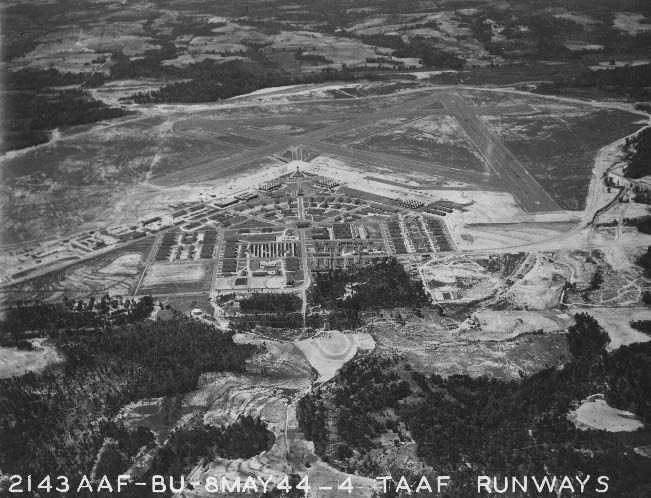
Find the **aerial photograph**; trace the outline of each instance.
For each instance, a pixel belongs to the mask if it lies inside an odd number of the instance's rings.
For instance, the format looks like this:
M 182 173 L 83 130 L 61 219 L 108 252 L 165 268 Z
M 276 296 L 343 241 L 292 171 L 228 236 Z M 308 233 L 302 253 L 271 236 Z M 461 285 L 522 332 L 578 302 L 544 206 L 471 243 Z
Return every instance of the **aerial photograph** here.
M 651 498 L 651 0 L 3 0 L 0 11 L 0 497 L 346 498 Z

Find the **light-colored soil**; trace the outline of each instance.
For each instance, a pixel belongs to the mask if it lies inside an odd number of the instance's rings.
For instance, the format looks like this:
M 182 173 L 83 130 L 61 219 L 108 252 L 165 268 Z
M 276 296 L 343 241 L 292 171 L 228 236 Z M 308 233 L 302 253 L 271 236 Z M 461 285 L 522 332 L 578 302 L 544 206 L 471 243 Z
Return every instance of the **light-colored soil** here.
M 563 330 L 574 322 L 568 314 L 552 313 L 546 314 L 528 311 L 481 311 L 474 314 L 480 325 L 477 329 L 471 329 L 463 336 L 480 340 L 493 340 L 498 341 L 516 337 L 521 334 L 533 332 L 541 330 L 546 333 Z
M 139 267 L 142 263 L 142 254 L 126 254 L 117 258 L 109 264 L 98 270 L 99 272 L 109 274 L 119 273 L 126 274 L 136 274 L 140 272 Z
M 432 313 L 419 320 L 410 315 L 403 326 L 386 316 L 372 319 L 369 329 L 377 343 L 379 352 L 397 353 L 406 358 L 415 370 L 445 376 L 460 374 L 478 377 L 483 375 L 506 379 L 520 379 L 522 375 L 529 375 L 549 366 L 564 364 L 570 357 L 565 336 L 551 330 L 563 330 L 570 320 L 564 314 L 548 312 L 540 313 L 534 312 L 530 314 L 522 313 L 524 325 L 519 329 L 525 332 L 531 332 L 543 324 L 548 326 L 548 332 L 538 335 L 522 335 L 515 337 L 515 330 L 507 331 L 484 332 L 480 329 L 465 329 L 461 323 L 447 317 L 439 317 Z M 401 314 L 405 317 L 409 312 L 405 309 Z M 557 326 L 552 326 L 547 320 L 555 322 Z M 511 315 L 517 321 L 517 312 Z
M 650 31 L 651 31 L 651 24 L 645 22 L 645 18 L 642 14 L 631 12 L 617 12 L 613 23 L 615 28 L 630 35 L 636 35 Z
M 324 382 L 330 380 L 344 364 L 353 358 L 358 350 L 372 350 L 375 346 L 375 342 L 370 335 L 363 333 L 351 333 L 345 334 L 338 331 L 328 331 L 322 333 L 315 337 L 301 341 L 296 342 L 297 348 L 303 353 L 311 365 L 318 371 L 319 375 L 318 382 Z
M 482 266 L 470 259 L 453 257 L 431 262 L 421 267 L 420 272 L 426 290 L 432 297 L 433 301 L 470 302 L 488 298 L 497 292 L 503 283 L 503 280 L 485 270 Z M 450 299 L 445 299 L 442 293 L 450 293 L 455 296 Z
M 31 341 L 35 349 L 32 351 L 22 351 L 15 348 L 10 348 L 0 347 L 0 378 L 8 378 L 14 376 L 19 376 L 29 372 L 40 372 L 49 365 L 59 363 L 65 359 L 57 352 L 55 348 L 48 344 L 45 339 L 40 339 L 35 339 Z
M 601 395 L 594 395 L 583 401 L 579 407 L 568 414 L 568 418 L 574 423 L 576 427 L 582 430 L 594 429 L 597 430 L 604 430 L 610 432 L 631 432 L 644 427 L 643 421 L 633 413 L 626 411 L 614 408 L 608 405 Z
M 558 264 L 550 258 L 542 257 L 537 257 L 533 268 L 520 280 L 511 287 L 509 294 L 511 300 L 516 303 L 529 309 L 540 310 L 550 309 L 555 307 L 559 304 L 564 285 L 567 277 L 567 268 Z
M 161 264 L 152 264 L 146 272 L 143 282 L 143 287 L 147 287 L 160 284 L 173 283 L 177 281 L 189 282 L 196 281 L 203 279 L 206 274 L 206 266 L 204 262 L 198 263 Z
M 608 334 L 611 341 L 606 348 L 610 351 L 613 351 L 624 345 L 640 342 L 647 342 L 651 340 L 651 336 L 634 329 L 630 327 L 630 321 L 651 320 L 651 309 L 642 307 L 629 308 L 595 307 L 583 308 L 575 307 L 572 311 L 576 313 L 581 312 L 587 313 L 595 318 Z

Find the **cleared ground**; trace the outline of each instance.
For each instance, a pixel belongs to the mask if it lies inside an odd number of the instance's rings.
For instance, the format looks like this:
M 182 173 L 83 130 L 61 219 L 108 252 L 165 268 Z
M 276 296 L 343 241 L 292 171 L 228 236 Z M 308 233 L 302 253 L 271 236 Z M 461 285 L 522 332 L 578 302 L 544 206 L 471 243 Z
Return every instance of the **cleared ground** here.
M 348 361 L 354 357 L 358 349 L 365 350 L 371 350 L 375 347 L 375 343 L 373 339 L 370 335 L 362 333 L 352 333 L 344 334 L 335 330 L 325 332 L 318 336 L 313 338 L 297 342 L 296 345 L 306 357 L 311 365 L 319 372 L 318 382 L 325 382 L 331 379 L 341 367 Z
M 564 209 L 579 210 L 584 208 L 595 157 L 597 150 L 622 136 L 633 132 L 639 126 L 640 116 L 616 109 L 611 110 L 576 108 L 571 105 L 537 105 L 529 112 L 509 114 L 502 113 L 500 105 L 481 117 L 502 140 L 523 165 Z
M 631 412 L 614 408 L 608 405 L 601 395 L 595 395 L 585 400 L 577 409 L 572 411 L 568 414 L 568 418 L 574 423 L 576 427 L 582 430 L 592 429 L 613 432 L 632 432 L 644 427 L 644 421 Z
M 56 349 L 48 344 L 44 338 L 31 340 L 34 349 L 29 351 L 18 350 L 15 348 L 10 348 L 0 347 L 0 378 L 8 378 L 14 376 L 21 376 L 28 372 L 40 372 L 49 365 L 60 363 L 65 359 L 56 351 Z
M 485 173 L 487 167 L 481 155 L 467 140 L 466 136 L 453 116 L 442 116 L 431 116 L 359 139 L 352 138 L 348 143 L 350 146 L 364 150 L 393 154 L 417 160 L 429 160 L 433 163 L 464 170 L 472 170 Z
M 195 263 L 155 263 L 149 266 L 146 272 L 138 293 L 142 295 L 147 294 L 159 295 L 188 293 L 199 292 L 204 292 L 209 289 L 212 275 L 212 261 L 204 261 Z

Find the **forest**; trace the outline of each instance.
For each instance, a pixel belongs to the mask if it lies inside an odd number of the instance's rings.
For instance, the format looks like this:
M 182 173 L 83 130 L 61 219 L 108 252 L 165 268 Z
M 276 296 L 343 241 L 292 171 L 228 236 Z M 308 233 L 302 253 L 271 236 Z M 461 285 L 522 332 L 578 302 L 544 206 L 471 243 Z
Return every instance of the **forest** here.
M 407 369 L 397 361 L 397 368 L 373 355 L 361 357 L 345 367 L 331 383 L 301 400 L 298 413 L 300 426 L 308 437 L 314 437 L 318 453 L 338 467 L 368 474 L 375 472 L 369 452 L 382 433 L 393 432 L 402 441 L 401 427 L 406 427 L 417 444 L 417 455 L 438 472 L 452 475 L 455 484 L 443 497 L 461 498 L 477 491 L 462 485 L 477 475 L 577 474 L 609 475 L 612 495 L 638 497 L 651 491 L 651 477 L 648 472 L 648 460 L 632 451 L 633 446 L 651 442 L 651 431 L 647 428 L 625 436 L 602 431 L 577 429 L 566 415 L 580 401 L 595 393 L 604 393 L 607 402 L 612 406 L 632 412 L 651 421 L 651 342 L 625 346 L 610 354 L 606 353 L 603 328 L 589 315 L 579 314 L 569 332 L 574 358 L 560 369 L 549 368 L 519 382 L 456 375 L 446 378 L 413 372 L 410 379 L 399 378 Z M 357 431 L 356 437 L 345 439 L 342 434 L 350 434 Z M 587 488 L 585 496 L 600 496 Z M 350 447 L 341 449 L 342 439 Z
M 625 176 L 636 179 L 651 174 L 651 128 L 646 128 L 639 133 L 634 139 L 627 139 L 626 147 L 627 159 L 627 165 L 624 172 Z
M 419 307 L 429 304 L 429 299 L 420 281 L 412 280 L 403 267 L 395 258 L 385 258 L 372 264 L 349 269 L 337 269 L 326 272 L 314 273 L 314 285 L 311 289 L 310 299 L 311 303 L 330 310 L 327 320 L 329 328 L 355 328 L 363 324 L 360 312 L 380 308 Z
M 151 296 L 143 296 L 140 300 L 126 301 L 124 312 L 116 315 L 110 315 L 111 307 L 110 298 L 106 295 L 100 300 L 91 297 L 88 302 L 79 301 L 75 302 L 65 299 L 60 303 L 40 303 L 28 304 L 20 302 L 6 310 L 4 320 L 0 320 L 0 344 L 7 346 L 13 346 L 24 341 L 26 337 L 36 334 L 53 333 L 60 329 L 100 328 L 112 325 L 120 325 L 142 321 L 150 315 L 154 308 L 154 303 Z
M 263 88 L 288 85 L 321 83 L 327 81 L 347 81 L 356 79 L 351 72 L 345 70 L 299 75 L 289 75 L 274 68 L 267 67 L 263 64 L 238 61 L 231 61 L 224 63 L 219 63 L 209 60 L 205 60 L 199 63 L 192 64 L 175 72 L 173 76 L 190 80 L 170 84 L 152 92 L 140 92 L 133 95 L 128 99 L 140 104 L 153 103 L 188 103 L 213 102 L 248 93 Z
M 538 91 L 542 93 L 564 93 L 571 89 L 584 88 L 595 89 L 615 95 L 627 97 L 637 100 L 645 101 L 651 99 L 651 92 L 648 87 L 651 80 L 651 64 L 644 65 L 619 67 L 595 71 L 587 69 L 567 77 L 558 78 L 553 83 L 543 83 L 538 86 Z
M 299 296 L 292 294 L 258 293 L 255 293 L 243 298 L 240 302 L 240 311 L 243 313 L 267 313 L 290 312 L 295 312 L 300 311 L 302 305 L 302 301 Z
M 190 427 L 186 425 L 172 433 L 166 443 L 157 453 L 149 470 L 151 475 L 161 475 L 178 476 L 187 474 L 200 460 L 213 461 L 217 458 L 238 459 L 247 459 L 271 448 L 274 441 L 274 436 L 266 427 L 265 423 L 258 418 L 247 416 L 241 416 L 236 422 L 224 427 L 217 427 L 204 424 L 200 422 Z
M 110 107 L 86 94 L 81 88 L 85 83 L 87 76 L 81 74 L 61 73 L 52 69 L 47 71 L 25 70 L 10 72 L 7 81 L 7 87 L 12 93 L 5 92 L 0 103 L 5 112 L 3 117 L 1 153 L 47 142 L 49 138 L 49 130 L 64 126 L 74 126 L 123 116 L 128 113 L 122 109 Z M 57 90 L 50 87 L 76 85 L 78 89 Z M 92 84 L 101 84 L 104 79 L 95 76 Z
M 7 474 L 30 474 L 34 476 L 65 474 L 72 477 L 90 473 L 95 458 L 106 437 L 118 441 L 113 456 L 118 458 L 118 466 L 129 466 L 130 457 L 143 445 L 149 444 L 151 437 L 141 430 L 129 431 L 110 421 L 125 404 L 147 397 L 172 397 L 195 389 L 201 373 L 225 371 L 244 372 L 246 359 L 255 351 L 255 346 L 234 344 L 231 334 L 216 331 L 211 325 L 185 319 L 105 329 L 60 329 L 49 334 L 66 361 L 63 365 L 38 374 L 32 373 L 0 381 L 0 468 Z
M 635 329 L 644 333 L 648 335 L 651 335 L 651 320 L 639 320 L 637 321 L 631 321 L 630 324 L 631 328 Z
M 246 332 L 254 330 L 261 332 L 267 329 L 302 329 L 305 327 L 315 329 L 321 327 L 323 323 L 323 319 L 321 315 L 317 313 L 307 313 L 304 319 L 302 312 L 285 312 L 283 311 L 278 313 L 264 313 L 252 315 L 242 315 L 230 318 L 230 330 L 237 332 Z
M 644 269 L 645 274 L 647 277 L 651 277 L 651 246 L 649 246 L 646 252 L 639 257 L 635 261 L 637 265 Z
M 643 217 L 630 218 L 626 218 L 623 220 L 625 225 L 632 225 L 636 227 L 640 233 L 651 234 L 651 216 L 641 216 Z

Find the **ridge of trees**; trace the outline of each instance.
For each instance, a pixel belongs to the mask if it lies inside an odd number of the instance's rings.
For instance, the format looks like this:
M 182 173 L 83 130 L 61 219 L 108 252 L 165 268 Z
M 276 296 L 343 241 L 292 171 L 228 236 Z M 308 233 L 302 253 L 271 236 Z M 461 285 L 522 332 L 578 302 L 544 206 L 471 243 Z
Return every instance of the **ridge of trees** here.
M 139 92 L 128 98 L 139 104 L 156 103 L 186 103 L 213 102 L 252 92 L 263 88 L 288 85 L 321 83 L 327 81 L 349 81 L 355 79 L 354 75 L 346 70 L 296 75 L 290 75 L 264 65 L 259 62 L 229 61 L 221 64 L 211 60 L 205 60 L 174 71 L 169 69 L 171 75 L 190 80 L 172 83 L 152 92 Z
M 543 83 L 538 86 L 538 91 L 542 93 L 563 93 L 569 89 L 578 88 L 594 88 L 643 101 L 649 100 L 651 93 L 649 89 L 649 81 L 651 81 L 651 63 L 637 66 L 612 68 L 607 70 L 586 70 L 565 78 L 560 78 L 551 83 Z

